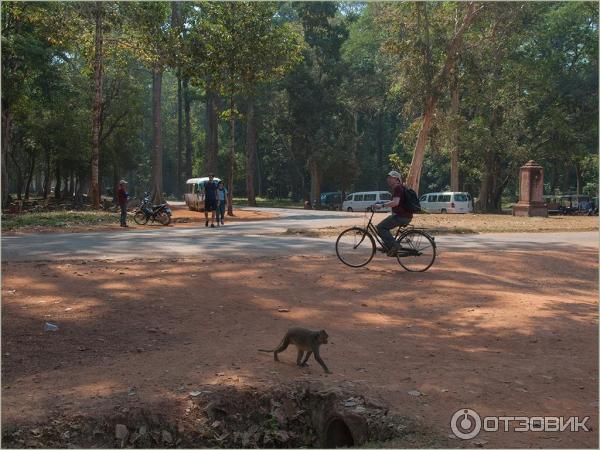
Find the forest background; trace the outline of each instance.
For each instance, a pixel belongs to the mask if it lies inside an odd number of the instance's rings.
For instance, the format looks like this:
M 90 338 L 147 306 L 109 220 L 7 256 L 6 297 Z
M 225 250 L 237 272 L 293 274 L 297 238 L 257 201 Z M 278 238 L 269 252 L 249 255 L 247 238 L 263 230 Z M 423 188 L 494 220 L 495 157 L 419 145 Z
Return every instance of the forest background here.
M 98 207 L 101 195 L 111 194 L 120 179 L 128 179 L 133 194 L 151 190 L 155 200 L 183 197 L 186 179 L 213 173 L 225 180 L 232 196 L 243 197 L 253 206 L 257 197 L 318 201 L 321 192 L 385 189 L 385 175 L 392 167 L 407 173 L 409 185 L 422 193 L 447 189 L 472 192 L 480 211 L 497 212 L 505 201 L 516 201 L 519 167 L 532 158 L 545 168 L 545 194 L 575 192 L 598 197 L 598 2 L 5 2 L 2 6 L 2 206 L 6 206 L 9 195 L 19 199 L 38 196 L 72 200 L 76 207 L 86 197 Z

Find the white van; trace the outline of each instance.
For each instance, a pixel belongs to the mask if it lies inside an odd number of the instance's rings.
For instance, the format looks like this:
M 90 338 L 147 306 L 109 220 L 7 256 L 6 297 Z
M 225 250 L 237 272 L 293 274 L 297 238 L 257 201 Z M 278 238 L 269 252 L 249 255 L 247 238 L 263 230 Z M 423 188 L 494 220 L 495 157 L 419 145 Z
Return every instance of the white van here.
M 358 192 L 350 194 L 347 196 L 342 205 L 342 209 L 349 212 L 356 211 L 365 211 L 377 202 L 386 202 L 391 200 L 391 194 L 387 191 L 370 191 L 366 192 Z M 382 211 L 389 212 L 391 208 L 383 208 L 376 211 Z
M 471 195 L 466 192 L 437 192 L 433 193 L 429 193 L 421 196 L 420 201 L 421 209 L 427 212 L 434 213 L 469 213 L 473 212 L 473 204 Z
M 203 211 L 204 209 L 205 192 L 204 187 L 206 182 L 207 183 L 209 179 L 208 177 L 203 177 L 201 178 L 194 178 L 186 180 L 186 191 L 184 195 L 185 202 L 190 210 Z M 213 181 L 216 185 L 221 179 L 214 177 Z

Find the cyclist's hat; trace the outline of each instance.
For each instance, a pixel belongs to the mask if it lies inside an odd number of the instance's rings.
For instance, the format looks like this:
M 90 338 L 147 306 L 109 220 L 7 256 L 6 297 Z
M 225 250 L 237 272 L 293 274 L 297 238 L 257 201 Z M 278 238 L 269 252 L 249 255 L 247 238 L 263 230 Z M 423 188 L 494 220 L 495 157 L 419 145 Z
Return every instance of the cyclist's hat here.
M 388 177 L 389 176 L 396 178 L 401 181 L 402 180 L 402 176 L 399 172 L 395 171 L 391 171 L 388 173 Z
M 122 185 L 128 184 L 125 180 L 121 179 L 123 180 L 120 180 L 119 184 Z

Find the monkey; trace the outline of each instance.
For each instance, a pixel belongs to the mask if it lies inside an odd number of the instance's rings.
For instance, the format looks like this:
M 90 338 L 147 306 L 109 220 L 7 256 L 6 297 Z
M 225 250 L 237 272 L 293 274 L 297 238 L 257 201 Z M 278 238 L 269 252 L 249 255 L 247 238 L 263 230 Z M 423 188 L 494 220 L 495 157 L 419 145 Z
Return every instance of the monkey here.
M 324 330 L 314 331 L 303 328 L 295 327 L 289 329 L 285 335 L 279 346 L 271 350 L 259 349 L 260 352 L 274 353 L 274 360 L 279 361 L 277 354 L 286 350 L 289 344 L 294 344 L 297 348 L 297 365 L 301 367 L 306 367 L 308 358 L 313 354 L 316 361 L 319 363 L 326 373 L 332 373 L 320 357 L 319 348 L 321 344 L 327 344 L 328 340 L 328 333 Z M 305 351 L 307 352 L 303 361 L 302 358 Z

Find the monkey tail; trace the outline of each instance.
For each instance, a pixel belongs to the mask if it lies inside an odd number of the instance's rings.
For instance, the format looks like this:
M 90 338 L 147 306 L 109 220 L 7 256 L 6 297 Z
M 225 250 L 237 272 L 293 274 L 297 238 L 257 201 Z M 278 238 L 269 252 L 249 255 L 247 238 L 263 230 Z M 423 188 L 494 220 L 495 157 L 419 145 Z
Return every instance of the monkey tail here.
M 276 349 L 269 350 L 265 349 L 258 349 L 258 351 L 262 352 L 271 353 L 275 351 Z

